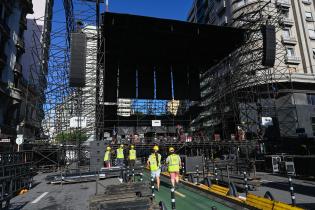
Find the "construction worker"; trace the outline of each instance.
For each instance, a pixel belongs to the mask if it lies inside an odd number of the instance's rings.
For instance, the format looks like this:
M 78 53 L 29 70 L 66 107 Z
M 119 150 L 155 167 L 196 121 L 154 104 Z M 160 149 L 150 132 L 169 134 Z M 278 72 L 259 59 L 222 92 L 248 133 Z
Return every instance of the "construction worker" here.
M 166 163 L 168 167 L 168 172 L 170 173 L 171 183 L 174 188 L 175 188 L 175 184 L 176 182 L 176 186 L 179 182 L 179 172 L 181 165 L 181 160 L 179 155 L 175 154 L 175 151 L 173 147 L 170 147 L 169 150 L 170 155 L 167 157 L 166 162 Z
M 135 166 L 136 156 L 136 150 L 134 149 L 134 145 L 132 145 L 130 146 L 129 155 L 129 167 L 133 167 Z
M 124 166 L 124 146 L 122 143 L 116 151 L 116 161 L 118 162 L 116 162 L 118 166 Z
M 111 167 L 111 147 L 107 146 L 104 156 L 104 167 L 109 168 Z
M 153 147 L 153 151 L 151 155 L 149 157 L 147 161 L 147 167 L 150 168 L 151 173 L 151 177 L 154 179 L 156 179 L 157 185 L 157 189 L 159 192 L 160 184 L 160 176 L 161 168 L 160 170 L 161 164 L 161 155 L 157 152 L 159 151 L 159 147 L 157 145 Z

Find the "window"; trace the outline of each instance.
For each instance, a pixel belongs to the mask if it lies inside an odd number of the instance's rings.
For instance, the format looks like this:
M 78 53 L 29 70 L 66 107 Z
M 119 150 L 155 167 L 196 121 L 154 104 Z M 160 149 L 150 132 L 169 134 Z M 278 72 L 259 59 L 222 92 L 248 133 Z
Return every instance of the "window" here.
M 287 56 L 295 56 L 294 48 L 290 47 L 288 47 L 287 50 Z
M 311 118 L 312 122 L 312 126 L 313 134 L 315 137 L 315 117 L 313 117 Z
M 315 33 L 314 29 L 308 29 L 310 38 L 313 39 L 315 39 Z
M 312 13 L 310 12 L 305 12 L 306 19 L 307 18 L 312 18 Z
M 283 33 L 283 37 L 288 38 L 289 38 L 291 33 L 290 30 L 291 29 L 286 28 L 282 30 L 284 31 L 281 33 Z
M 315 105 L 315 94 L 307 94 L 307 98 L 308 104 L 313 105 Z
M 306 20 L 309 21 L 313 21 L 312 13 L 310 12 L 305 12 Z
M 285 18 L 289 18 L 289 10 L 281 10 L 280 13 L 281 11 L 281 16 Z

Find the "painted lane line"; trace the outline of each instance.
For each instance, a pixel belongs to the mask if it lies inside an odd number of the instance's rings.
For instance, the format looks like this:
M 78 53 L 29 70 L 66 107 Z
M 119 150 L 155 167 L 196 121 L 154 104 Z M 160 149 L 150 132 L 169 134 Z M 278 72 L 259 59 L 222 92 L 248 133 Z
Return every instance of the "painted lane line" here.
M 175 195 L 176 194 L 184 198 L 187 197 L 185 195 L 177 191 L 175 191 Z
M 45 196 L 49 193 L 47 192 L 45 192 L 43 193 L 33 201 L 30 203 L 35 204 L 38 202 Z

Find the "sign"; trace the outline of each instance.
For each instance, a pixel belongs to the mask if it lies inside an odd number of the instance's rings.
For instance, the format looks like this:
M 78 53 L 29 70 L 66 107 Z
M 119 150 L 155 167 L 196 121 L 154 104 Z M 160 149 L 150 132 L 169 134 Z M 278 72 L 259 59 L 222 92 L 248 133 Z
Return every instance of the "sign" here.
M 152 120 L 152 127 L 157 127 L 161 126 L 161 120 Z
M 84 128 L 86 127 L 87 121 L 86 117 L 73 117 L 71 118 L 70 119 L 70 128 L 80 128 L 78 127 Z
M 0 143 L 10 143 L 11 142 L 10 139 L 0 139 Z
M 24 142 L 23 135 L 24 134 L 18 134 L 16 140 L 16 144 L 20 145 Z
M 271 117 L 262 117 L 262 126 L 267 126 L 265 127 L 272 126 L 273 125 L 273 121 Z

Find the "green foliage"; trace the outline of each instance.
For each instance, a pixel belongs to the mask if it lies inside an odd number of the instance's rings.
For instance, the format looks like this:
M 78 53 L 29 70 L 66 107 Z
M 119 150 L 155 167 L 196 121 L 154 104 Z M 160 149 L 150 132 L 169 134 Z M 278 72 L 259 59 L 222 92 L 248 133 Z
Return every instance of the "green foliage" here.
M 55 138 L 56 142 L 60 143 L 61 144 L 76 144 L 77 139 L 81 141 L 82 142 L 86 141 L 88 138 L 85 132 L 80 131 L 78 130 L 74 130 L 76 131 L 64 132 L 58 133 Z

